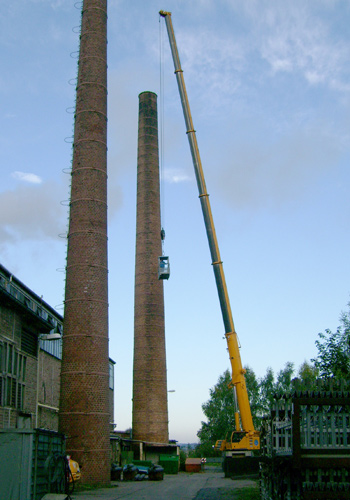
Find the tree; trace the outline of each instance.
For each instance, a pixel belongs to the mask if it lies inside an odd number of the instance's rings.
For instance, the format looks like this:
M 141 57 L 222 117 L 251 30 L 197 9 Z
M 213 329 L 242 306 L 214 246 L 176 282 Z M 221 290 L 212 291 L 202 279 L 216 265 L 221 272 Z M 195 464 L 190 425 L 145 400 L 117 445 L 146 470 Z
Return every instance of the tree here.
M 235 414 L 234 391 L 229 385 L 231 381 L 231 375 L 227 369 L 219 378 L 217 384 L 210 391 L 210 399 L 201 406 L 204 414 L 207 418 L 206 422 L 201 422 L 201 429 L 196 433 L 200 440 L 199 448 L 206 450 L 205 446 L 209 443 L 211 447 L 218 439 L 224 439 L 231 432 L 235 429 Z M 288 362 L 283 369 L 278 372 L 276 381 L 272 368 L 268 368 L 265 376 L 258 380 L 253 370 L 249 367 L 245 367 L 246 371 L 245 377 L 253 421 L 255 428 L 259 430 L 260 426 L 261 418 L 269 412 L 275 392 L 290 392 L 292 389 L 292 377 L 294 370 L 294 363 Z
M 278 373 L 277 378 L 274 389 L 276 393 L 287 393 L 292 391 L 292 378 L 294 371 L 294 364 L 291 362 L 287 362 L 285 365 L 284 369 L 281 369 Z
M 185 463 L 187 458 L 187 454 L 182 450 L 180 450 L 179 460 L 180 462 L 180 470 L 183 471 L 185 470 Z
M 297 390 L 311 390 L 315 388 L 320 366 L 304 361 L 297 373 L 297 377 L 293 378 L 295 370 L 293 362 L 287 362 L 282 370 L 278 370 L 276 378 L 272 367 L 267 368 L 266 373 L 263 377 L 257 378 L 253 370 L 249 367 L 245 367 L 246 371 L 245 378 L 253 421 L 255 429 L 259 430 L 261 426 L 261 421 L 263 417 L 269 414 L 276 394 L 287 394 Z M 217 383 L 210 391 L 210 399 L 201 406 L 207 419 L 206 423 L 201 421 L 201 429 L 197 432 L 200 442 L 196 450 L 196 456 L 209 456 L 210 449 L 217 440 L 225 438 L 235 427 L 235 416 L 234 393 L 233 389 L 229 387 L 231 380 L 231 373 L 227 369 L 219 378 Z M 321 348 L 323 357 L 319 361 L 325 363 L 328 355 L 326 352 L 327 346 Z M 349 332 L 350 321 L 347 315 L 346 318 Z M 332 357 L 332 351 L 330 351 L 329 359 Z
M 219 439 L 223 439 L 229 430 L 233 430 L 235 425 L 235 417 L 234 396 L 232 388 L 228 388 L 231 381 L 231 377 L 230 373 L 227 369 L 219 378 L 217 384 L 209 390 L 210 395 L 210 399 L 201 406 L 204 414 L 207 418 L 207 422 L 201 422 L 202 426 L 196 435 L 199 437 L 201 444 L 208 443 L 214 444 Z
M 306 361 L 305 360 L 299 368 L 298 373 L 298 377 L 292 380 L 293 390 L 309 391 L 317 388 L 317 381 L 319 374 L 319 369 L 314 365 Z
M 259 416 L 262 414 L 262 410 L 260 392 L 260 382 L 257 378 L 253 370 L 248 366 L 245 367 L 246 371 L 245 378 L 249 399 L 253 421 L 254 427 L 257 428 L 260 424 Z
M 193 458 L 212 457 L 219 457 L 221 456 L 221 452 L 217 450 L 215 450 L 213 446 L 213 442 L 206 442 L 202 443 L 201 441 L 189 454 L 189 457 Z
M 275 395 L 279 393 L 287 394 L 296 390 L 311 390 L 317 387 L 316 383 L 319 375 L 325 377 L 345 378 L 350 379 L 350 302 L 348 303 L 349 310 L 341 314 L 340 318 L 341 324 L 335 333 L 328 330 L 320 334 L 316 344 L 318 351 L 318 356 L 309 363 L 305 361 L 300 367 L 296 378 L 292 378 L 295 370 L 293 362 L 287 362 L 284 368 L 279 371 L 276 378 L 271 367 L 267 369 L 265 376 L 258 380 L 251 367 L 246 367 L 246 373 L 245 377 L 254 425 L 259 430 L 262 417 L 270 413 Z M 235 415 L 234 392 L 229 386 L 231 379 L 231 373 L 227 370 L 219 377 L 217 384 L 210 391 L 210 399 L 201 406 L 207 419 L 206 423 L 201 421 L 201 429 L 197 432 L 200 442 L 197 452 L 204 456 L 210 452 L 210 448 L 217 440 L 225 438 L 229 432 L 235 429 Z
M 256 407 L 256 412 L 254 406 L 251 407 L 253 418 L 259 424 L 255 424 L 258 429 L 262 417 L 269 413 L 275 395 L 283 393 L 283 394 L 290 393 L 294 388 L 293 384 L 294 364 L 291 362 L 287 362 L 284 368 L 279 371 L 276 377 L 272 368 L 268 366 L 265 376 L 258 380 L 259 401 Z
M 260 418 L 265 414 L 269 412 L 273 398 L 275 384 L 274 373 L 271 367 L 268 367 L 265 375 L 259 382 L 260 411 L 257 417 Z
M 337 328 L 336 332 L 332 332 L 330 329 L 326 329 L 324 333 L 319 333 L 319 340 L 315 342 L 318 350 L 318 354 L 316 358 L 311 360 L 319 371 L 321 376 L 327 378 L 329 377 L 350 379 L 350 354 L 349 350 L 350 346 L 350 302 L 348 303 L 349 311 L 345 312 L 342 312 L 340 317 L 341 325 Z

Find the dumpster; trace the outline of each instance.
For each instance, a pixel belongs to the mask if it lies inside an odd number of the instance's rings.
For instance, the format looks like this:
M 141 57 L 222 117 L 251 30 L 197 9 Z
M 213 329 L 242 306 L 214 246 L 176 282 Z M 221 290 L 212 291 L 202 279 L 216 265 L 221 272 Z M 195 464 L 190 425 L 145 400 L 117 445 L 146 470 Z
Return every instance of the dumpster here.
M 179 456 L 163 455 L 164 454 L 160 455 L 159 464 L 164 469 L 164 473 L 167 474 L 178 474 L 179 468 Z
M 185 464 L 185 471 L 188 472 L 200 472 L 202 469 L 202 463 L 200 458 L 187 458 Z
M 153 465 L 152 461 L 146 460 L 134 460 L 132 461 L 133 465 L 134 465 L 140 469 L 140 467 L 143 468 L 147 467 L 148 468 L 152 466 Z

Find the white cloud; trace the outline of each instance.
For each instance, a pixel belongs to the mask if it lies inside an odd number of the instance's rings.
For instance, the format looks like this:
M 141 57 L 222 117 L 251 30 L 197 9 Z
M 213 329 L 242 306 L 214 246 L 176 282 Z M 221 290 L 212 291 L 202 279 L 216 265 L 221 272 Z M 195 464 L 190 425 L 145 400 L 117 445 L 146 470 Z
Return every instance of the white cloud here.
M 327 130 L 326 126 L 315 126 L 314 128 L 293 130 L 272 144 L 256 144 L 254 148 L 249 149 L 244 143 L 233 155 L 229 148 L 225 153 L 226 157 L 221 162 L 225 167 L 215 181 L 217 186 L 224 197 L 228 202 L 237 208 L 245 208 L 250 207 L 251 210 L 260 210 L 264 208 L 276 208 L 293 201 L 303 199 L 328 174 L 333 171 L 338 160 L 341 150 L 340 139 L 333 136 L 331 131 Z
M 35 4 L 39 4 L 42 3 L 47 5 L 48 4 L 51 8 L 55 10 L 60 8 L 63 6 L 69 5 L 66 0 L 52 0 L 48 2 L 48 0 L 31 0 L 31 2 Z M 77 8 L 80 7 L 80 2 L 79 1 L 74 3 L 78 4 L 77 5 Z
M 187 182 L 191 180 L 191 177 L 184 171 L 180 169 L 170 168 L 164 170 L 164 180 L 167 182 L 172 183 L 176 183 Z
M 66 231 L 66 225 L 65 220 L 67 208 L 62 206 L 60 202 L 63 198 L 63 186 L 52 182 L 50 183 L 44 183 L 34 186 L 29 186 L 21 184 L 14 190 L 2 191 L 0 198 L 0 243 L 2 244 L 20 241 L 41 241 L 49 239 L 58 240 L 58 235 Z
M 184 33 L 180 33 L 179 49 L 184 62 L 183 67 L 188 75 L 188 81 L 194 80 L 201 94 L 204 92 L 207 98 L 209 93 L 212 101 L 217 92 L 221 100 L 223 95 L 230 96 L 235 93 L 240 84 L 239 72 L 243 69 L 245 58 L 245 47 L 231 35 L 219 34 L 213 31 L 203 30 L 193 34 L 188 32 Z
M 323 82 L 325 78 L 324 75 L 323 75 L 316 71 L 310 70 L 312 71 L 306 71 L 305 73 L 305 77 L 307 81 L 311 84 L 316 85 Z
M 17 171 L 16 171 L 12 173 L 12 177 L 16 179 L 16 180 L 23 181 L 29 183 L 36 184 L 40 184 L 42 183 L 42 179 L 40 177 L 33 173 L 29 173 Z
M 332 16 L 333 10 L 331 5 L 317 8 L 310 2 L 290 2 L 272 3 L 267 2 L 262 4 L 259 8 L 247 11 L 248 15 L 255 24 L 257 36 L 255 41 L 263 59 L 268 62 L 273 72 L 299 72 L 310 85 L 325 84 L 334 89 L 340 90 L 345 88 L 343 82 L 348 80 L 349 53 L 347 39 L 334 37 Z M 339 82 L 335 86 L 334 81 Z

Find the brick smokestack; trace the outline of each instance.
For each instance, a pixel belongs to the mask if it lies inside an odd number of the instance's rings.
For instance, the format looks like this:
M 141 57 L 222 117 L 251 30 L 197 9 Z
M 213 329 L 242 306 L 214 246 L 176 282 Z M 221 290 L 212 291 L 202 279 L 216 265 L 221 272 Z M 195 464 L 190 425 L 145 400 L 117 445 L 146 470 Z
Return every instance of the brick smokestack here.
M 82 19 L 76 100 L 71 192 L 66 277 L 63 348 L 59 421 L 60 431 L 67 435 L 66 450 L 82 467 L 82 482 L 89 484 L 107 484 L 110 480 L 109 401 L 108 307 L 107 256 L 107 52 L 107 0 L 83 0 Z
M 137 180 L 137 212 L 136 245 L 135 300 L 134 325 L 134 357 L 133 380 L 133 421 L 132 425 L 133 439 L 161 443 L 168 443 L 168 420 L 165 337 L 163 281 L 158 279 L 158 257 L 162 255 L 160 209 L 159 163 L 158 146 L 157 95 L 151 92 L 144 92 L 139 95 L 138 163 Z

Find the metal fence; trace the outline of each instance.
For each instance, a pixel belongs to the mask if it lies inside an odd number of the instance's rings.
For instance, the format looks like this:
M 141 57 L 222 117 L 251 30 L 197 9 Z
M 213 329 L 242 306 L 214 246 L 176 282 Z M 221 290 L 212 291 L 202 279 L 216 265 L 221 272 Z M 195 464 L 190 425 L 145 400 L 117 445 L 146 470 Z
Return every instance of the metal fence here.
M 277 396 L 274 403 L 269 417 L 266 421 L 262 435 L 262 447 L 263 455 L 260 466 L 261 495 L 263 500 L 284 499 L 288 500 L 311 499 L 350 499 L 350 394 L 348 384 L 344 382 L 336 383 L 332 382 L 324 382 L 317 391 L 296 392 L 290 395 Z
M 7 429 L 0 431 L 0 461 L 1 465 L 0 474 L 0 499 L 5 500 L 39 500 L 47 493 L 51 492 L 50 476 L 46 466 L 48 457 L 55 455 L 64 455 L 65 451 L 65 445 L 64 436 L 56 432 L 39 429 L 34 430 L 20 429 Z

